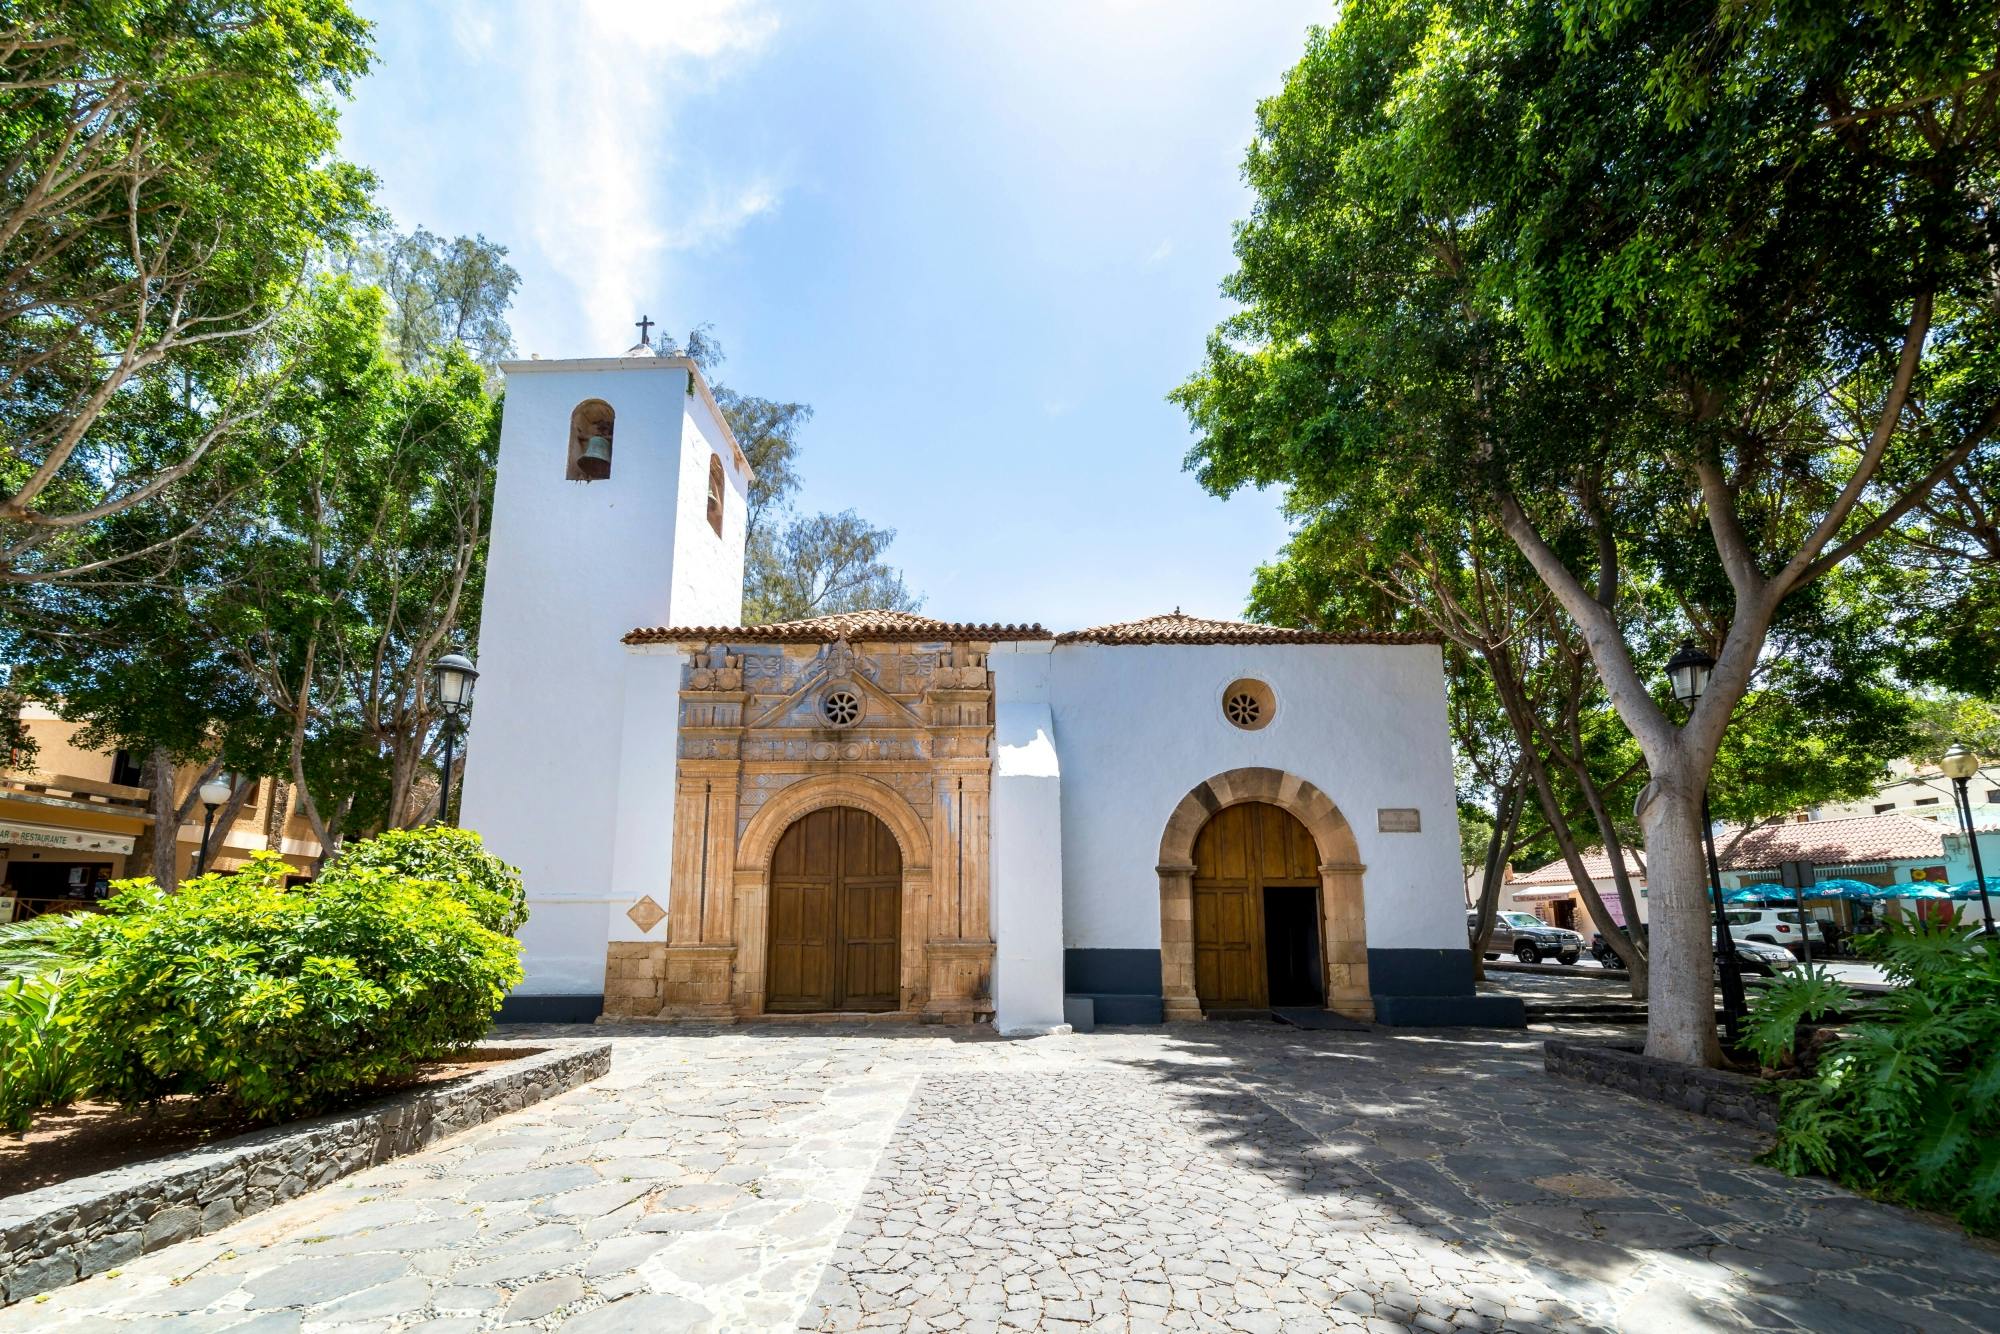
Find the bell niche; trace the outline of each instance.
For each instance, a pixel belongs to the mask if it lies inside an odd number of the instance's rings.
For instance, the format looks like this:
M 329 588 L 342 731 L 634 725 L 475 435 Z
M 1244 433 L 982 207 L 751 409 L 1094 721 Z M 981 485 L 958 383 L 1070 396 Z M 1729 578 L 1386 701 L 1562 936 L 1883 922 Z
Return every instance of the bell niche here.
M 615 415 L 610 405 L 599 399 L 590 399 L 579 404 L 571 413 L 566 479 L 587 482 L 607 479 L 611 471 Z

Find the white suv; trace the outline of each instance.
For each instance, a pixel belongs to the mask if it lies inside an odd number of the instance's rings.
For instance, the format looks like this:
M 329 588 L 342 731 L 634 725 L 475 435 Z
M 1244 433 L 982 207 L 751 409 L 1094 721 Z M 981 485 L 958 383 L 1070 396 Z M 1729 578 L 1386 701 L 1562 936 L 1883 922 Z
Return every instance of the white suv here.
M 1803 912 L 1795 909 L 1746 908 L 1725 909 L 1732 937 L 1737 940 L 1746 940 L 1778 945 L 1797 953 L 1804 953 L 1806 932 L 1811 929 Z

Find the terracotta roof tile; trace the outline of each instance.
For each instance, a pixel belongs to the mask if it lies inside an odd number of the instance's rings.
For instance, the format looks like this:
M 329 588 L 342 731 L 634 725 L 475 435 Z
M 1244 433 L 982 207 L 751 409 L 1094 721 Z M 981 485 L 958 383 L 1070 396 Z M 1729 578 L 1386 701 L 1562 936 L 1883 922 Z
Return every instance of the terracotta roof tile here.
M 1431 644 L 1440 642 L 1434 635 L 1384 632 L 1319 632 L 1237 621 L 1207 619 L 1185 615 L 1177 611 L 1143 619 L 1072 631 L 1056 636 L 1057 644 L 1092 643 L 1108 645 L 1211 644 L 1373 644 L 1386 645 Z
M 713 640 L 786 643 L 828 643 L 843 639 L 853 642 L 925 642 L 947 640 L 1012 641 L 1051 639 L 1051 633 L 1038 624 L 1014 624 L 949 622 L 902 611 L 866 609 L 786 622 L 749 626 L 637 627 L 622 639 L 628 645 L 663 644 Z
M 1786 860 L 1809 860 L 1820 867 L 1942 857 L 1942 825 L 1901 813 L 1887 812 L 1873 815 L 1773 825 L 1748 832 L 1720 862 L 1727 869 L 1773 867 Z
M 1569 886 L 1575 883 L 1566 860 L 1558 859 L 1505 883 L 1507 888 L 1545 886 Z M 1594 881 L 1609 882 L 1612 878 L 1610 856 L 1604 848 L 1598 847 L 1583 852 L 1581 856 L 1585 869 Z M 1629 849 L 1623 849 L 1628 875 L 1636 885 L 1645 883 L 1644 855 Z

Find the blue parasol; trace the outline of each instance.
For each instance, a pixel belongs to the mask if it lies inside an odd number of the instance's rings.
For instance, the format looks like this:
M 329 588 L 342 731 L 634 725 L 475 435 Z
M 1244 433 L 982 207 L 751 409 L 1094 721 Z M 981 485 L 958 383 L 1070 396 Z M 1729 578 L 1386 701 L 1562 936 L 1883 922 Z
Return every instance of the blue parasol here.
M 1877 887 L 1874 896 L 1882 898 L 1902 898 L 1924 900 L 1950 900 L 1953 896 L 1951 891 L 1941 886 L 1926 882 L 1908 882 L 1886 887 Z
M 1977 879 L 1969 879 L 1949 887 L 1950 896 L 1956 900 L 1969 900 L 1977 898 L 1979 894 L 1979 883 Z M 1989 897 L 2000 898 L 2000 877 L 1988 876 L 1985 881 L 1986 891 Z

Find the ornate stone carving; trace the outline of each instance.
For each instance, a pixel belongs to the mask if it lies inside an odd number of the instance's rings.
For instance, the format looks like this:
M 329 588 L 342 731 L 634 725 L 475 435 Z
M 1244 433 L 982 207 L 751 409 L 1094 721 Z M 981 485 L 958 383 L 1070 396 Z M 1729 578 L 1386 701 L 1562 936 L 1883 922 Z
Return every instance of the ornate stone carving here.
M 748 1017 L 763 1014 L 767 961 L 770 856 L 791 821 L 824 805 L 852 805 L 873 812 L 893 829 L 904 851 L 900 1009 L 935 1019 L 967 1021 L 989 1015 L 993 949 L 987 898 L 989 799 L 984 760 L 990 748 L 990 684 L 983 644 L 874 644 L 866 655 L 844 640 L 818 647 L 754 648 L 733 656 L 724 645 L 706 645 L 689 668 L 680 704 L 681 734 L 668 945 L 645 982 L 657 989 L 663 1014 Z M 864 709 L 846 726 L 830 726 L 820 702 L 835 687 L 855 691 Z
M 697 691 L 735 691 L 743 689 L 742 657 L 728 654 L 724 645 L 715 645 L 697 656 L 696 663 L 689 671 L 687 689 Z

